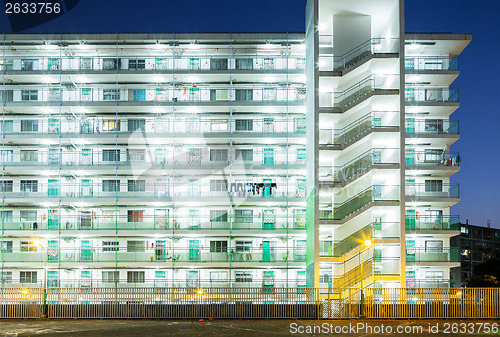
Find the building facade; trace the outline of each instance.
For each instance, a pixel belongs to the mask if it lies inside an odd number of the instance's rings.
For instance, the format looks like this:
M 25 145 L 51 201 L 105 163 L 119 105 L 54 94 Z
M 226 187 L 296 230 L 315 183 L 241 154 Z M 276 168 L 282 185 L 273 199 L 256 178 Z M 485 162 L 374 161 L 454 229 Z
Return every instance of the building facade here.
M 162 287 L 305 287 L 340 288 L 375 286 L 392 287 L 442 285 L 448 281 L 450 268 L 458 264 L 458 253 L 450 247 L 449 237 L 457 234 L 457 216 L 450 215 L 449 207 L 459 201 L 458 185 L 450 183 L 450 176 L 459 169 L 459 154 L 448 149 L 458 138 L 458 123 L 448 118 L 458 106 L 458 90 L 448 88 L 458 75 L 457 57 L 470 41 L 470 35 L 404 33 L 402 1 L 394 0 L 325 1 L 310 0 L 306 7 L 306 33 L 237 34 L 225 33 L 181 34 L 4 34 L 1 63 L 2 77 L 2 285 Z
M 470 280 L 476 266 L 491 259 L 496 259 L 500 260 L 500 229 L 488 227 L 484 227 L 475 225 L 470 225 L 468 221 L 464 224 L 460 224 L 460 234 L 451 239 L 452 246 L 460 250 L 460 267 L 452 269 L 452 279 L 457 286 L 466 286 Z

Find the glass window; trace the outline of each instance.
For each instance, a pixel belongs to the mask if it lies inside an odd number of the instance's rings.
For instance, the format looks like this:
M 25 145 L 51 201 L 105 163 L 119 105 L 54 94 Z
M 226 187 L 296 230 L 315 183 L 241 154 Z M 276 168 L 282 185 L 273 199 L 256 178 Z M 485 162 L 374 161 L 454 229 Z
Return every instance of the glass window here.
M 228 150 L 226 149 L 211 149 L 210 152 L 210 161 L 213 162 L 227 162 L 228 160 Z
M 156 270 L 155 273 L 155 278 L 159 278 L 163 279 L 166 278 L 166 271 Z
M 121 63 L 121 60 L 116 58 L 104 58 L 103 61 L 103 70 L 115 70 L 119 68 Z
M 145 68 L 145 59 L 129 59 L 129 70 L 144 70 Z
M 118 120 L 103 120 L 102 123 L 102 131 L 119 131 L 120 129 L 120 121 Z
M 22 120 L 21 123 L 21 132 L 38 132 L 38 120 Z
M 145 281 L 145 272 L 143 271 L 128 271 L 127 274 L 127 283 L 144 283 Z
M 21 241 L 20 246 L 21 252 L 28 252 L 32 251 L 33 252 L 37 251 L 38 246 L 32 241 Z
M 145 241 L 127 241 L 127 252 L 145 252 Z
M 103 100 L 106 101 L 115 101 L 119 99 L 120 95 L 120 94 L 119 90 L 115 89 L 103 89 Z
M 241 283 L 248 282 L 252 282 L 253 276 L 253 272 L 249 271 L 242 272 L 244 271 L 238 272 L 239 271 L 235 272 L 235 282 Z
M 210 241 L 210 252 L 213 253 L 226 253 L 227 251 L 227 241 Z
M 11 120 L 2 120 L 4 121 L 0 121 L 0 132 L 13 132 L 13 121 Z
M 38 99 L 38 90 L 21 90 L 21 100 L 24 101 L 37 101 Z
M 20 283 L 37 283 L 37 272 L 35 271 L 21 271 L 20 274 Z
M 105 283 L 118 283 L 119 281 L 119 272 L 117 271 L 103 271 L 102 274 L 102 282 Z
M 253 149 L 238 149 L 235 151 L 236 155 L 236 159 L 241 156 L 241 160 L 246 161 L 253 161 Z
M 0 274 L 2 284 L 7 283 L 12 283 L 12 271 L 2 271 Z
M 7 210 L 3 211 L 0 211 L 0 216 L 2 220 L 2 221 L 7 222 L 13 222 L 13 211 Z
M 103 150 L 103 161 L 120 161 L 120 151 L 119 149 L 117 150 Z
M 130 222 L 143 222 L 144 220 L 144 210 L 128 210 L 127 213 L 127 221 Z
M 21 150 L 21 161 L 26 162 L 38 162 L 38 150 Z
M 228 189 L 227 180 L 210 180 L 210 191 L 213 192 L 226 192 Z
M 6 162 L 13 162 L 13 150 L 0 150 L 0 157 L 1 161 L 5 163 Z
M 13 180 L 5 180 L 0 182 L 0 192 L 13 192 Z
M 12 253 L 13 242 L 11 241 L 0 241 L 1 247 L 0 245 L 1 251 L 1 252 L 6 253 Z
M 102 191 L 105 192 L 115 192 L 120 191 L 120 181 L 118 180 L 102 180 Z
M 131 192 L 144 192 L 145 190 L 145 180 L 128 180 L 128 191 Z
M 238 223 L 252 223 L 253 221 L 253 210 L 235 210 L 235 216 L 234 221 Z
M 442 192 L 443 188 L 443 181 L 441 180 L 425 180 L 425 192 Z
M 145 151 L 144 149 L 128 149 L 127 152 L 127 157 L 128 161 L 136 161 L 143 162 L 146 160 Z
M 228 69 L 228 59 L 224 59 L 212 58 L 214 59 L 210 59 L 210 69 L 213 70 L 224 70 Z
M 241 70 L 252 70 L 253 68 L 253 59 L 249 58 L 247 59 L 236 59 L 236 64 L 235 62 L 236 69 Z
M 236 241 L 236 252 L 251 252 L 252 248 L 252 241 Z
M 224 132 L 228 130 L 228 121 L 226 120 L 220 119 L 222 120 L 212 120 L 211 123 L 211 131 L 215 131 Z
M 210 222 L 226 222 L 228 221 L 228 217 L 227 212 L 226 210 L 210 210 Z
M 131 119 L 133 120 L 128 120 L 128 131 L 131 132 L 138 130 L 143 131 L 145 131 L 145 120 L 143 119 Z
M 235 130 L 238 131 L 253 131 L 253 120 L 251 119 L 236 119 L 235 124 Z
M 102 251 L 105 252 L 118 252 L 119 250 L 119 242 L 117 241 L 103 241 L 102 244 Z
M 252 101 L 253 99 L 253 89 L 235 89 L 235 100 L 238 101 Z
M 20 188 L 21 192 L 38 192 L 38 180 L 21 180 L 20 183 Z

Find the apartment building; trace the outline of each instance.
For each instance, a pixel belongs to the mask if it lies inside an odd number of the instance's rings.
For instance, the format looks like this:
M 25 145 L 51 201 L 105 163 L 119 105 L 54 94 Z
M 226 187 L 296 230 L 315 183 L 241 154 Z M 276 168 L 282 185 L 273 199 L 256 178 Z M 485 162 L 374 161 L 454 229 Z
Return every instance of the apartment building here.
M 448 88 L 458 75 L 458 56 L 470 41 L 470 34 L 404 34 L 402 4 L 399 0 L 357 1 L 309 0 L 306 7 L 306 33 L 96 34 L 4 34 L 2 48 L 2 185 L 2 286 L 35 285 L 86 287 L 294 287 L 319 286 L 323 288 L 424 286 L 447 283 L 450 268 L 458 264 L 458 254 L 450 247 L 449 238 L 457 233 L 457 216 L 450 215 L 449 207 L 459 201 L 458 185 L 450 183 L 450 176 L 459 170 L 460 156 L 448 149 L 458 138 L 458 123 L 449 117 L 458 106 L 458 90 Z

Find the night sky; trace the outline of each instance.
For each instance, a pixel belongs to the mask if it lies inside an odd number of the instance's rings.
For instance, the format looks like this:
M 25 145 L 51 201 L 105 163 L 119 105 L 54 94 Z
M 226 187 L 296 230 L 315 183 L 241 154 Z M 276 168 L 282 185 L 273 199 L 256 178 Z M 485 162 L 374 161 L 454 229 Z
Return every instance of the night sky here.
M 473 33 L 473 40 L 460 59 L 461 75 L 452 86 L 460 88 L 461 107 L 450 118 L 460 120 L 461 139 L 450 150 L 461 152 L 461 171 L 453 176 L 452 181 L 460 183 L 461 203 L 453 207 L 452 214 L 459 214 L 463 223 L 467 218 L 471 224 L 486 225 L 487 219 L 491 219 L 492 227 L 500 228 L 500 151 L 497 147 L 500 143 L 495 130 L 500 127 L 500 110 L 495 103 L 500 96 L 500 87 L 496 81 L 499 76 L 498 60 L 500 53 L 500 0 L 406 0 L 406 32 L 436 32 Z M 42 33 L 134 32 L 304 32 L 304 22 L 305 0 L 101 0 L 80 0 L 79 4 L 66 14 L 54 20 L 23 32 Z M 0 32 L 12 33 L 9 22 L 2 8 L 0 15 Z

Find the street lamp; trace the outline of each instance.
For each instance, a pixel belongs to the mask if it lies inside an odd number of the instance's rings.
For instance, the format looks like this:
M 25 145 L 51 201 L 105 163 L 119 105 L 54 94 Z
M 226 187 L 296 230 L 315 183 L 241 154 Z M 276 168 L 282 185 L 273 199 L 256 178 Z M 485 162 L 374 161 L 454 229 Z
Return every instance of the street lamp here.
M 45 250 L 41 243 L 38 243 L 38 246 L 40 246 L 42 250 L 42 252 L 44 259 L 44 281 L 43 292 L 43 301 L 42 318 L 46 318 L 47 316 L 47 255 Z
M 364 247 L 361 251 L 360 254 L 360 270 L 361 274 L 360 283 L 360 317 L 364 316 L 363 315 L 364 298 L 363 283 L 363 252 L 372 246 L 372 242 L 370 239 L 366 239 L 363 243 Z

